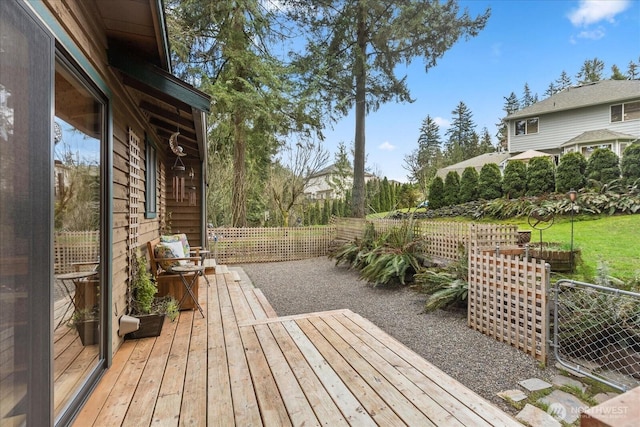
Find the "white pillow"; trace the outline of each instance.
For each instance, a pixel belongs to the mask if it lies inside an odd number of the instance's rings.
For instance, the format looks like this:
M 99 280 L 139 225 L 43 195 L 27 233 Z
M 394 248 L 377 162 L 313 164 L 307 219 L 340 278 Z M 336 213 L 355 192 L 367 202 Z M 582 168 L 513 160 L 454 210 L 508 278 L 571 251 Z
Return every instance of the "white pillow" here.
M 168 247 L 172 249 L 170 250 L 175 254 L 176 258 L 185 258 L 184 249 L 182 242 L 178 241 L 176 242 L 166 242 L 162 243 L 163 245 Z M 179 263 L 180 265 L 184 265 L 188 263 L 188 260 L 180 260 Z

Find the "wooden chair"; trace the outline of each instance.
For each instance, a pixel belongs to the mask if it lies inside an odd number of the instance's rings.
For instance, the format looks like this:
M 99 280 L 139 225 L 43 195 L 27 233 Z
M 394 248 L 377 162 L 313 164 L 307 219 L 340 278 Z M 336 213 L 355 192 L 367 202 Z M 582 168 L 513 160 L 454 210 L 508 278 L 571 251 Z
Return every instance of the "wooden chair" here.
M 180 258 L 156 258 L 155 253 L 156 246 L 161 242 L 159 237 L 147 243 L 151 273 L 158 286 L 158 297 L 169 295 L 173 296 L 178 301 L 182 301 L 180 308 L 181 310 L 192 309 L 196 307 L 191 297 L 188 293 L 183 284 L 179 275 L 165 270 L 161 267 L 161 263 L 168 260 L 175 261 L 184 260 L 199 265 L 201 260 L 200 256 Z M 198 298 L 199 277 L 196 286 L 193 287 L 193 292 L 196 298 Z M 188 295 L 182 299 L 185 294 Z

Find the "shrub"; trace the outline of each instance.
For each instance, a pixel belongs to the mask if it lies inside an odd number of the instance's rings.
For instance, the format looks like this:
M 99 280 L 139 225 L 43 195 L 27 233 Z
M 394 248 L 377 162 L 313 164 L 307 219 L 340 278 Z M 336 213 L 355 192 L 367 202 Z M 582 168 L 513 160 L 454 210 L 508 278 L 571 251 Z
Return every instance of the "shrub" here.
M 622 175 L 629 185 L 640 178 L 640 143 L 635 143 L 626 147 L 623 153 L 620 163 Z
M 463 203 L 469 202 L 477 199 L 478 189 L 478 174 L 477 170 L 473 167 L 467 167 L 463 172 L 460 182 L 459 201 Z
M 466 254 L 463 254 L 458 261 L 451 264 L 445 269 L 430 269 L 424 270 L 414 276 L 415 283 L 419 290 L 430 295 L 425 306 L 425 311 L 432 311 L 436 309 L 450 307 L 454 305 L 460 305 L 466 302 L 468 293 L 468 258 Z
M 589 158 L 587 164 L 586 173 L 589 180 L 595 181 L 603 185 L 620 178 L 619 158 L 615 153 L 608 149 L 602 148 L 596 148 Z
M 526 166 L 524 162 L 517 160 L 512 161 L 508 161 L 504 173 L 502 185 L 502 189 L 505 196 L 510 199 L 518 198 L 524 196 L 526 191 Z
M 429 190 L 429 207 L 432 209 L 436 209 L 445 206 L 444 191 L 444 185 L 443 181 L 440 177 L 436 176 L 432 181 Z
M 573 189 L 578 190 L 584 188 L 587 182 L 586 177 L 586 171 L 587 161 L 581 153 L 577 152 L 571 152 L 561 157 L 556 173 L 556 192 L 565 193 Z
M 478 187 L 478 194 L 479 198 L 487 200 L 498 198 L 502 196 L 502 187 L 501 182 L 502 178 L 500 169 L 498 165 L 494 163 L 488 163 L 483 166 L 479 174 Z
M 445 206 L 451 206 L 457 204 L 459 200 L 460 181 L 458 173 L 455 171 L 451 171 L 446 174 L 444 185 L 444 202 Z
M 552 193 L 555 189 L 555 182 L 553 165 L 548 157 L 535 157 L 530 160 L 527 169 L 527 180 L 526 184 L 527 188 L 526 194 L 530 196 L 535 196 L 547 193 Z

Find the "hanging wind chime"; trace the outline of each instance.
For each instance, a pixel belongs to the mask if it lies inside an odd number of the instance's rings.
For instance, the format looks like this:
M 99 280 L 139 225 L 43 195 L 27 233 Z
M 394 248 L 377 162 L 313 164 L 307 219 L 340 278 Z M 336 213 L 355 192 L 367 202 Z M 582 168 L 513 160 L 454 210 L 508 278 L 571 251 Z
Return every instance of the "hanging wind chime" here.
M 182 147 L 177 144 L 177 138 L 180 133 L 178 127 L 178 131 L 172 134 L 169 139 L 169 144 L 172 151 L 176 156 L 176 159 L 172 168 L 174 174 L 172 180 L 172 195 L 175 200 L 179 202 L 183 202 L 185 197 L 185 172 L 186 168 L 182 160 L 182 157 L 187 156 Z
M 188 188 L 188 194 L 189 206 L 196 206 L 196 190 L 197 188 L 194 183 L 194 178 L 195 174 L 193 168 L 191 168 L 189 174 L 190 180 L 190 184 Z

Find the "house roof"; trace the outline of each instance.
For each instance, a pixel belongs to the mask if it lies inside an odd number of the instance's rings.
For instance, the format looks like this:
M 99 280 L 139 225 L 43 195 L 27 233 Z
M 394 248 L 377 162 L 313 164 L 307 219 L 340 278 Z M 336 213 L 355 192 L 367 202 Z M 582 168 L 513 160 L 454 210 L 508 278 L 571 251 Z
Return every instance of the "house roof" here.
M 554 95 L 511 114 L 506 117 L 507 120 L 528 117 L 590 106 L 623 101 L 640 98 L 640 80 L 603 80 L 598 82 L 569 87 Z
M 328 175 L 334 173 L 339 173 L 338 167 L 337 167 L 335 163 L 326 167 L 311 175 L 310 178 L 320 177 L 326 175 Z M 370 173 L 366 172 L 365 173 L 365 177 L 373 177 L 374 175 Z M 349 174 L 353 174 L 353 169 L 349 167 L 348 170 Z
M 598 129 L 600 130 L 587 131 L 577 136 L 562 144 L 561 147 L 578 144 L 593 143 L 615 140 L 634 140 L 638 138 L 635 136 L 619 132 L 612 131 L 608 129 Z
M 537 157 L 552 157 L 552 155 L 547 153 L 535 150 L 527 150 L 517 155 L 513 156 L 508 159 L 508 161 L 515 160 L 528 160 Z
M 492 152 L 490 153 L 486 153 L 463 161 L 459 163 L 442 168 L 438 170 L 436 175 L 442 178 L 446 177 L 446 174 L 451 171 L 461 172 L 468 167 L 473 167 L 479 170 L 486 164 L 491 163 L 499 164 L 510 158 L 510 154 L 506 152 Z

